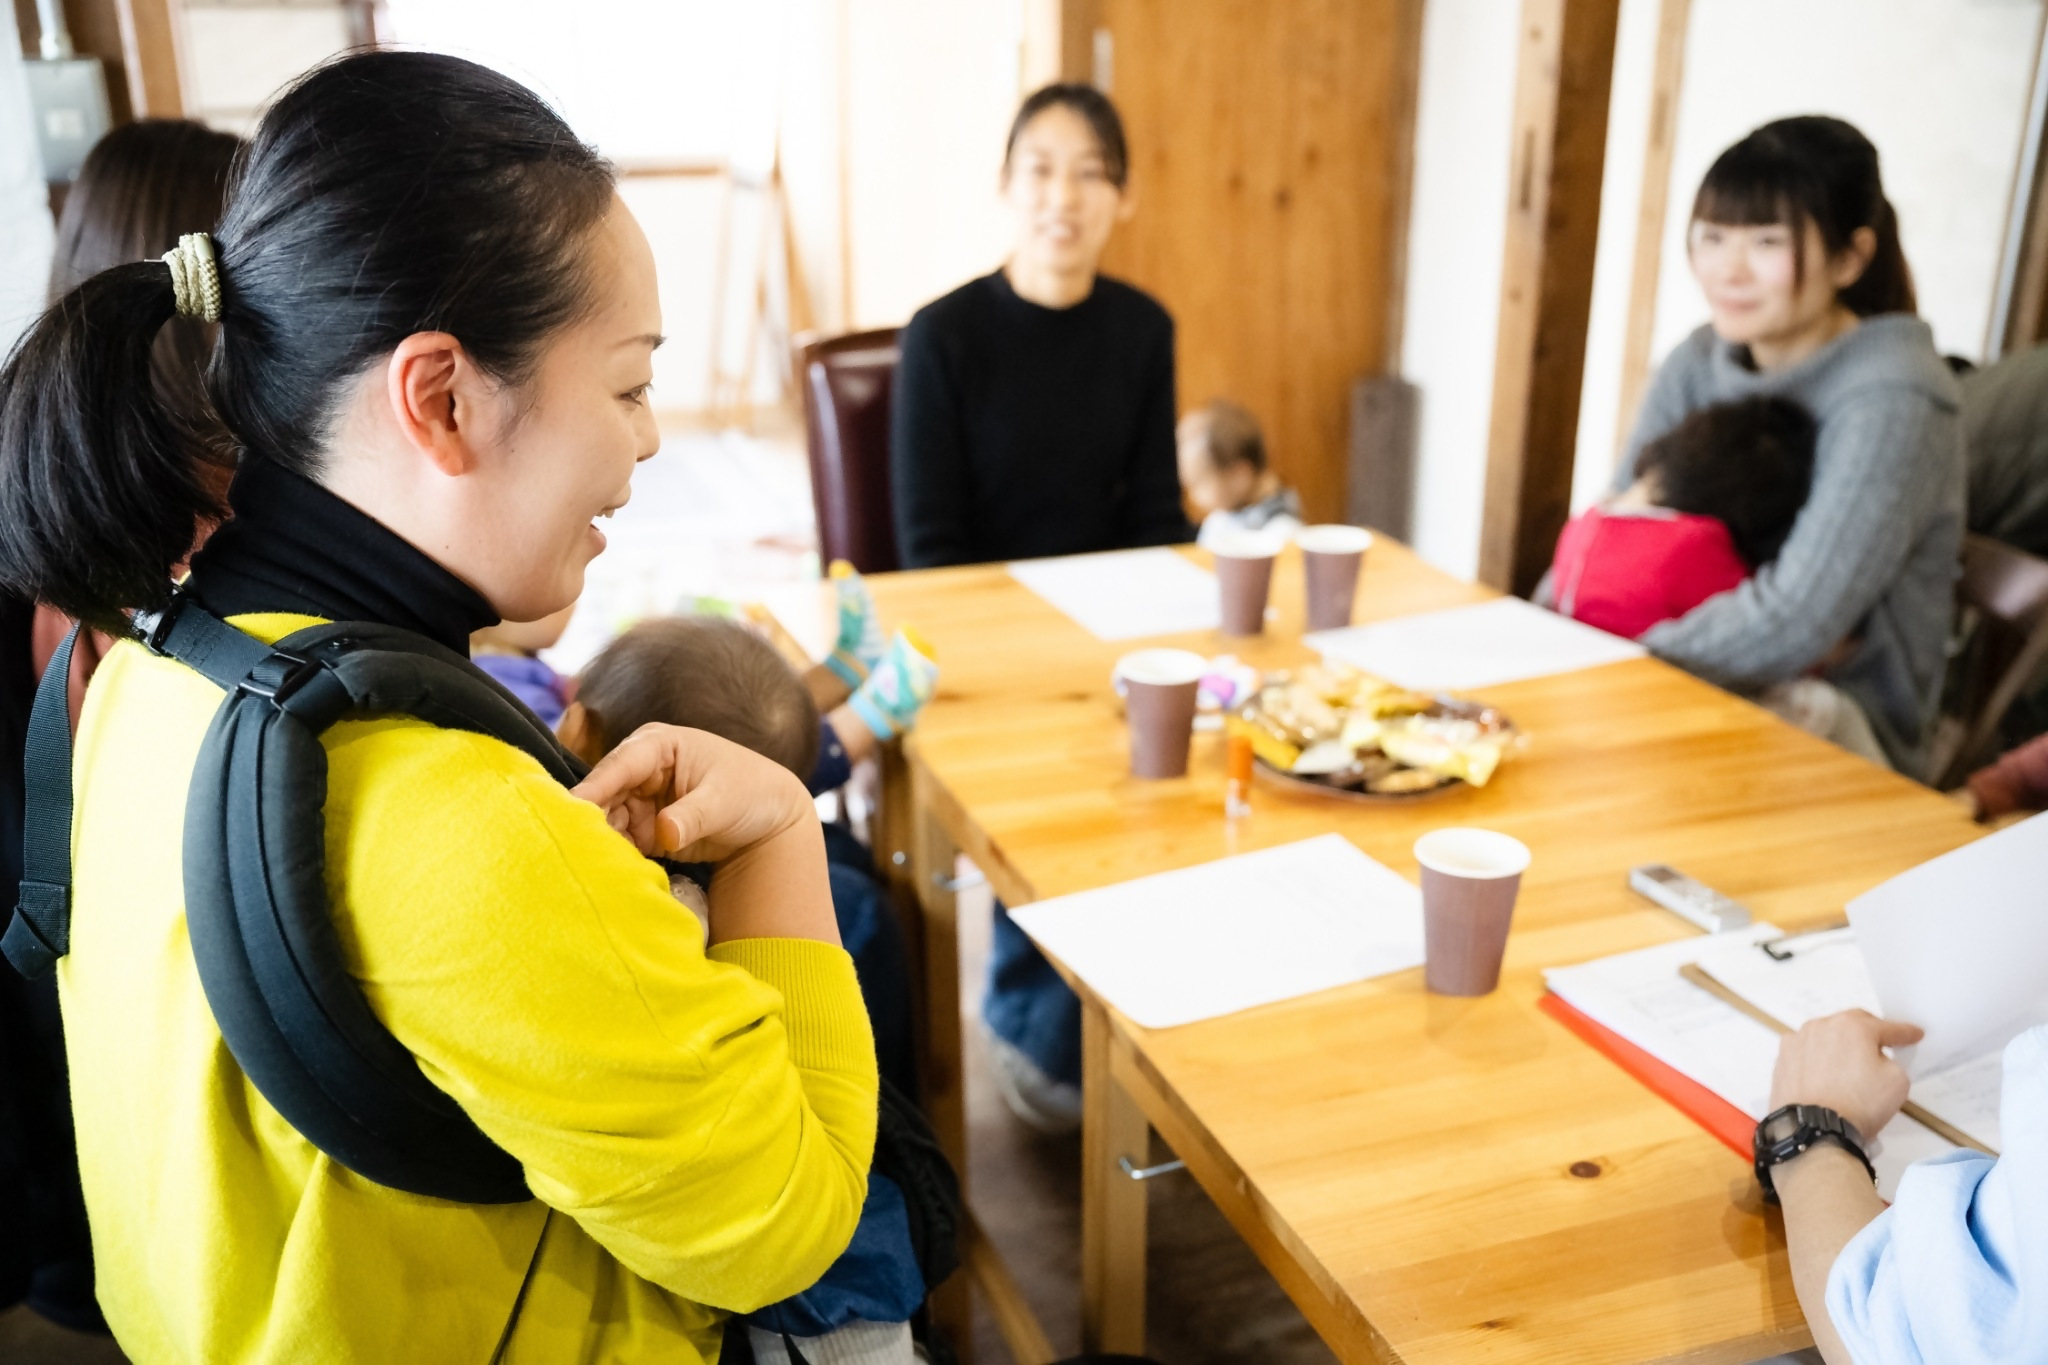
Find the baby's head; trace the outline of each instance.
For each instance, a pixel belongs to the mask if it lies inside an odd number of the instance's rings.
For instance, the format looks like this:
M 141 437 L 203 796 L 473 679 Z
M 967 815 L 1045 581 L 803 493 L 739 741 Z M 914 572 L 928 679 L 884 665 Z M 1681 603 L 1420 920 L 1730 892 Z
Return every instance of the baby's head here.
M 591 764 L 643 725 L 656 722 L 707 731 L 768 757 L 804 779 L 809 776 L 817 758 L 820 722 L 817 707 L 800 677 L 771 645 L 736 621 L 710 617 L 669 617 L 641 621 L 607 646 L 582 673 L 575 698 L 559 726 L 562 743 Z
M 1264 440 L 1257 420 L 1242 406 L 1219 398 L 1183 417 L 1177 428 L 1177 453 L 1181 487 L 1198 518 L 1217 510 L 1236 511 L 1257 500 L 1259 487 L 1268 467 Z
M 1809 495 L 1818 426 L 1802 406 L 1783 397 L 1757 397 L 1702 407 L 1642 449 L 1637 460 L 1638 485 L 1649 502 L 1677 511 L 1713 517 L 1727 525 L 1736 549 L 1754 572 L 1777 557 Z

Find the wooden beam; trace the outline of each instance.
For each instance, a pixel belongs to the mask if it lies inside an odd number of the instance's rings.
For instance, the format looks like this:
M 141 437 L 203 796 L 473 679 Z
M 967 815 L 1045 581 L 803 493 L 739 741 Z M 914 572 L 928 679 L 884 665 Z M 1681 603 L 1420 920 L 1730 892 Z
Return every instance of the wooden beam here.
M 1993 315 L 1987 327 L 1985 359 L 1988 363 L 2007 353 L 2028 348 L 2048 334 L 2048 206 L 2048 105 L 2048 13 L 2044 13 L 2037 35 L 2035 69 L 2019 157 L 2011 191 Z
M 184 113 L 176 31 L 178 18 L 171 10 L 171 0 L 114 0 L 130 104 L 135 117 L 180 118 Z
M 1567 514 L 1597 235 L 1611 78 L 1620 0 L 1523 0 L 1509 203 L 1497 343 L 1479 577 L 1491 587 L 1527 594 L 1542 575 Z
M 1390 140 L 1389 202 L 1387 212 L 1385 330 L 1383 374 L 1399 376 L 1405 328 L 1405 291 L 1409 233 L 1411 217 L 1424 18 L 1424 0 L 1398 0 L 1395 29 L 1389 40 L 1396 53 L 1388 105 L 1389 117 L 1387 135 Z
M 1102 24 L 1100 0 L 1058 0 L 1060 14 L 1059 25 L 1060 79 L 1067 82 L 1090 83 L 1094 76 L 1094 33 Z
M 1691 0 L 1661 0 L 1656 44 L 1648 130 L 1643 163 L 1620 387 L 1620 403 L 1616 432 L 1616 454 L 1625 448 L 1650 371 L 1658 290 L 1661 278 L 1662 250 L 1671 192 L 1670 182 Z

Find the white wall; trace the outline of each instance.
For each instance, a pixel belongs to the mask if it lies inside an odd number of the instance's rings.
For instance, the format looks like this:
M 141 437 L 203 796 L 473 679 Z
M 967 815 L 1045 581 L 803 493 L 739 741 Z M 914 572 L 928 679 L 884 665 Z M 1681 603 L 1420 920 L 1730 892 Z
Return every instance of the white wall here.
M 54 241 L 54 234 L 23 74 L 21 48 L 12 7 L 0 11 L 0 264 L 0 355 L 11 349 L 22 330 L 43 308 Z
M 262 4 L 239 0 L 186 0 L 173 11 L 180 26 L 178 41 L 181 91 L 188 116 L 245 136 L 261 111 L 282 86 L 307 69 L 349 47 L 352 39 L 349 16 L 337 3 Z
M 931 299 L 1001 263 L 1012 234 L 997 195 L 1004 139 L 1020 95 L 1024 17 L 1020 0 L 851 0 L 848 63 L 852 257 L 854 269 L 853 320 L 857 326 L 895 325 Z
M 1402 350 L 1403 373 L 1422 390 L 1413 543 L 1423 557 L 1453 573 L 1469 576 L 1476 572 L 1508 187 L 1518 6 L 1510 0 L 1429 0 L 1423 37 Z

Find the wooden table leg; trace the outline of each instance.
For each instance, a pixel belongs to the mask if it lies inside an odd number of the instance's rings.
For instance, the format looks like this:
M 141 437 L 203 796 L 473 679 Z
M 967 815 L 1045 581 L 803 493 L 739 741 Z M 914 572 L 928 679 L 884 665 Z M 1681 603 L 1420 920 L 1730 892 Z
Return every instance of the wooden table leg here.
M 1142 1167 L 1148 1158 L 1150 1133 L 1144 1114 L 1114 1077 L 1110 1051 L 1117 1045 L 1104 1010 L 1098 1003 L 1083 997 L 1083 1069 L 1084 1103 L 1082 1202 L 1082 1323 L 1084 1351 L 1143 1355 L 1145 1346 L 1145 1274 L 1147 1239 L 1147 1193 L 1144 1184 L 1131 1178 L 1118 1163 L 1123 1156 Z
M 968 1162 L 956 894 L 951 888 L 958 858 L 958 848 L 922 796 L 923 775 L 915 765 L 906 765 L 910 788 L 909 872 L 921 918 L 917 972 L 920 978 L 922 1105 L 940 1144 L 959 1176 L 964 1192 L 968 1181 Z M 933 1324 L 953 1346 L 962 1365 L 972 1365 L 973 1335 L 969 1276 L 963 1269 L 932 1294 L 930 1304 Z

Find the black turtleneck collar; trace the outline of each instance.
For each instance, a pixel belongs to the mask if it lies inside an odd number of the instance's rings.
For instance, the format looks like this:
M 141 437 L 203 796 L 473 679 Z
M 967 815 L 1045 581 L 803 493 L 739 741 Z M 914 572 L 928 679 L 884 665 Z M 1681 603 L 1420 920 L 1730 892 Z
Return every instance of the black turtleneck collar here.
M 486 598 L 398 534 L 316 483 L 269 460 L 245 455 L 228 494 L 232 517 L 218 528 L 193 560 L 187 587 L 200 605 L 219 617 L 264 612 L 304 614 L 336 621 L 374 622 L 412 630 L 467 656 L 470 633 L 500 620 Z

